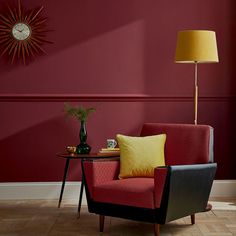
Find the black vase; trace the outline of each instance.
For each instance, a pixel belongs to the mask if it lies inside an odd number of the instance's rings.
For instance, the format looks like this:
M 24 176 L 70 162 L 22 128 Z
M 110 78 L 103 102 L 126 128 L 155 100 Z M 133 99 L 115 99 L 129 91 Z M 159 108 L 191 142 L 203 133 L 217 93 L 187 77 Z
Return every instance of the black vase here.
M 89 154 L 91 150 L 91 148 L 86 142 L 87 138 L 86 123 L 85 121 L 81 121 L 80 132 L 79 134 L 80 138 L 80 144 L 78 145 L 77 146 L 76 150 L 77 154 Z

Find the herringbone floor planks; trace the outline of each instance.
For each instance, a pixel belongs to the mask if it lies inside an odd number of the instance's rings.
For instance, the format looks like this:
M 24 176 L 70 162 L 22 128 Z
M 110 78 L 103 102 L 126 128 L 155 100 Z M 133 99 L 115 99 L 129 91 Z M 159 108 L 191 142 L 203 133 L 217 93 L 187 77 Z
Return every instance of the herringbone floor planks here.
M 57 208 L 57 201 L 53 200 L 47 201 L 43 200 L 15 201 L 0 201 L 0 236 L 93 236 L 97 235 L 104 236 L 153 236 L 153 226 L 150 224 L 143 223 L 116 218 L 106 217 L 105 222 L 104 233 L 100 234 L 98 231 L 98 216 L 88 213 L 87 208 L 83 207 L 80 219 L 77 219 L 77 205 L 75 201 L 64 201 L 60 209 Z M 212 199 L 213 210 L 209 212 L 196 214 L 196 225 L 190 225 L 190 217 L 186 217 L 169 223 L 160 227 L 161 235 L 166 236 L 170 236 L 174 235 L 179 236 L 198 236 L 205 235 L 207 236 L 216 235 L 222 236 L 227 235 L 236 235 L 236 199 Z

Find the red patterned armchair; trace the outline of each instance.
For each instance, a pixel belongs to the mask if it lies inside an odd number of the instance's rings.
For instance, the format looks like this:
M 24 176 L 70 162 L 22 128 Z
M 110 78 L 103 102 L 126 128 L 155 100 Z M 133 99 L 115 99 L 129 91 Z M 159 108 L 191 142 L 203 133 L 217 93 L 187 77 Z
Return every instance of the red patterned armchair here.
M 191 216 L 191 221 L 193 225 L 195 222 L 194 214 L 209 209 L 208 200 L 216 170 L 216 163 L 213 163 L 213 130 L 209 125 L 169 124 L 149 123 L 143 125 L 141 136 L 145 136 L 165 133 L 167 136 L 165 147 L 165 158 L 166 166 L 158 167 L 154 170 L 154 178 L 138 178 L 118 179 L 119 169 L 119 159 L 99 160 L 87 160 L 83 162 L 82 166 L 89 212 L 99 214 L 100 216 L 100 231 L 103 232 L 104 220 L 105 216 L 119 217 L 133 220 L 153 223 L 155 236 L 159 236 L 159 225 L 187 216 Z

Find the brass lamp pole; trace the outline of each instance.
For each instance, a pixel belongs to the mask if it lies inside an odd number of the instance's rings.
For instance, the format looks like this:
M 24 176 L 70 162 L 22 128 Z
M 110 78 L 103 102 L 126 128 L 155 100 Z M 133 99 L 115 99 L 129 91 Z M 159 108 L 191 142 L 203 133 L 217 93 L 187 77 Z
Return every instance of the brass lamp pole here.
M 198 88 L 197 73 L 197 61 L 193 62 L 195 63 L 195 78 L 194 83 L 195 87 L 194 96 L 194 122 L 195 126 L 197 124 L 198 110 Z
M 219 62 L 218 55 L 215 31 L 201 30 L 187 30 L 185 31 L 179 31 L 178 33 L 176 49 L 175 60 L 176 63 L 194 63 L 195 67 L 194 80 L 194 124 L 197 125 L 198 121 L 198 63 L 214 63 Z

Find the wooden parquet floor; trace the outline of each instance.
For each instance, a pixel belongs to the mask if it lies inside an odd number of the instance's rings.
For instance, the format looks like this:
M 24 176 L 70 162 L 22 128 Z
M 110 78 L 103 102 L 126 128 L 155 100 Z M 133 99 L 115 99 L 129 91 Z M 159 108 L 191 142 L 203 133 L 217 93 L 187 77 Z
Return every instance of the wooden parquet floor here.
M 105 223 L 104 233 L 98 233 L 98 216 L 93 214 L 88 213 L 86 205 L 82 208 L 81 218 L 77 219 L 77 206 L 76 202 L 64 201 L 60 209 L 57 208 L 57 200 L 52 200 L 48 201 L 42 200 L 14 201 L 0 201 L 0 236 L 93 236 L 97 235 L 104 236 L 153 236 L 153 226 L 150 224 L 115 218 L 107 217 Z M 196 225 L 190 225 L 190 217 L 186 217 L 160 227 L 161 235 L 170 236 L 174 235 L 183 236 L 220 235 L 218 236 L 232 235 L 236 235 L 236 199 L 213 199 L 213 210 L 209 212 L 196 214 Z

